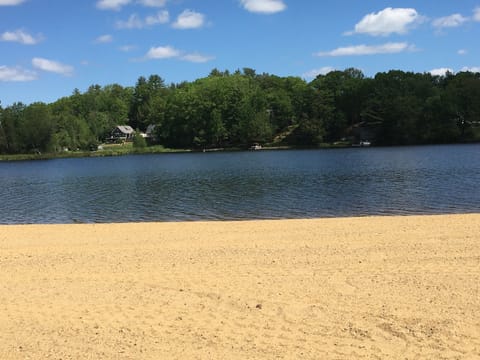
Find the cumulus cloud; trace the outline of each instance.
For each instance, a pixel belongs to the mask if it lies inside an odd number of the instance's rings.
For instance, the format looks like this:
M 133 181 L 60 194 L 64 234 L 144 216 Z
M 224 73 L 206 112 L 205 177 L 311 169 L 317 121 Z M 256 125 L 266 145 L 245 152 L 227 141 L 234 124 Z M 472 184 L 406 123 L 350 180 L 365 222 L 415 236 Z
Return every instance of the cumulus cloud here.
M 0 41 L 18 42 L 19 43 L 26 45 L 34 45 L 41 41 L 42 37 L 41 36 L 37 36 L 35 37 L 22 30 L 17 30 L 13 31 L 7 31 L 0 35 Z
M 306 79 L 311 79 L 315 78 L 319 75 L 325 75 L 333 71 L 335 71 L 337 70 L 333 67 L 327 66 L 325 67 L 320 68 L 316 69 L 313 69 L 303 74 L 302 77 Z
M 148 16 L 144 18 L 142 18 L 136 14 L 132 14 L 127 20 L 123 21 L 117 21 L 116 26 L 119 29 L 141 29 L 149 26 L 153 26 L 159 24 L 164 24 L 168 23 L 170 19 L 168 10 L 164 10 L 157 13 L 158 14 Z
M 117 11 L 121 10 L 125 6 L 131 4 L 134 0 L 97 0 L 96 6 L 100 9 L 105 10 L 112 10 Z M 134 3 L 147 7 L 164 7 L 168 0 L 138 0 Z
M 107 34 L 99 36 L 95 39 L 94 43 L 101 44 L 105 43 L 109 43 L 113 41 L 113 36 L 108 34 Z
M 168 59 L 177 57 L 181 55 L 180 51 L 171 46 L 157 46 L 159 47 L 154 47 L 150 48 L 145 56 L 148 59 Z
M 203 14 L 187 9 L 180 14 L 175 22 L 172 26 L 178 29 L 190 29 L 199 28 L 205 25 L 205 17 Z
M 57 73 L 66 76 L 72 76 L 74 69 L 72 66 L 63 64 L 59 62 L 43 58 L 33 58 L 32 61 L 32 65 L 36 68 L 43 71 Z
M 454 73 L 454 71 L 450 68 L 436 68 L 438 69 L 433 69 L 429 71 L 430 74 L 434 76 L 444 76 L 448 73 Z
M 169 12 L 166 10 L 158 12 L 156 15 L 147 16 L 145 19 L 145 24 L 149 26 L 155 25 L 158 24 L 164 24 L 168 23 L 170 19 Z
M 480 73 L 480 66 L 476 67 L 463 67 L 461 71 L 466 72 Z
M 32 71 L 23 69 L 19 67 L 0 66 L 0 82 L 23 82 L 32 81 L 37 79 L 37 74 Z
M 167 1 L 168 0 L 139 0 L 138 2 L 144 6 L 149 7 L 164 7 Z
M 438 29 L 445 28 L 459 27 L 460 26 L 469 20 L 468 18 L 463 16 L 460 14 L 453 14 L 448 16 L 439 18 L 434 20 L 431 24 Z
M 129 20 L 121 20 L 116 22 L 116 28 L 121 29 L 136 29 L 143 28 L 145 25 L 143 19 L 141 19 L 137 14 L 133 14 L 127 19 Z
M 26 0 L 0 0 L 0 6 L 13 6 L 18 5 L 24 2 Z
M 327 57 L 350 56 L 368 55 L 383 54 L 391 54 L 417 50 L 416 49 L 415 46 L 405 42 L 394 43 L 390 42 L 385 44 L 379 45 L 360 45 L 344 47 L 340 47 L 331 51 L 321 52 L 316 53 L 315 55 L 321 57 Z
M 473 20 L 479 22 L 480 22 L 480 7 L 478 7 L 474 9 Z
M 440 68 L 436 69 L 433 69 L 428 72 L 435 76 L 444 76 L 448 73 L 446 72 L 454 74 L 456 72 L 449 68 Z M 460 71 L 461 72 L 465 72 L 480 73 L 480 66 L 475 67 L 468 67 L 464 66 Z
M 214 59 L 214 57 L 200 54 L 196 53 L 190 53 L 192 54 L 187 54 L 182 56 L 181 59 L 185 61 L 196 63 L 205 63 Z
M 414 8 L 393 8 L 389 7 L 377 13 L 366 14 L 360 22 L 356 24 L 354 30 L 347 33 L 347 35 L 358 34 L 366 34 L 374 36 L 387 36 L 393 34 L 405 34 L 414 26 L 424 21 L 424 17 L 419 14 Z
M 96 4 L 97 8 L 103 10 L 112 10 L 117 11 L 121 10 L 122 7 L 131 3 L 131 0 L 98 0 Z
M 214 57 L 200 54 L 198 53 L 186 53 L 171 46 L 161 46 L 159 47 L 153 47 L 149 50 L 145 56 L 145 59 L 149 60 L 160 59 L 178 59 L 190 62 L 199 63 L 204 63 L 214 59 Z
M 162 46 L 158 47 L 153 47 L 147 52 L 146 57 L 148 59 L 165 59 L 178 57 L 182 54 L 181 53 L 180 51 L 170 46 Z
M 283 0 L 240 0 L 241 5 L 249 12 L 265 14 L 272 14 L 284 11 L 287 7 Z

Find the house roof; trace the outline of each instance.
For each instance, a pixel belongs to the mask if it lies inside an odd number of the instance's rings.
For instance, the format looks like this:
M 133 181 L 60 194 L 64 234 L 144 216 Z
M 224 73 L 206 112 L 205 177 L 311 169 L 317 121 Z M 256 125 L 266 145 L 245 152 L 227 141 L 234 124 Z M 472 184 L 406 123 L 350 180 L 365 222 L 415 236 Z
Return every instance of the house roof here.
M 118 125 L 116 128 L 120 130 L 122 133 L 127 134 L 133 134 L 135 132 L 131 126 L 125 125 Z
M 152 124 L 148 125 L 148 126 L 146 130 L 146 134 L 151 135 L 154 131 L 156 127 L 156 125 L 155 124 Z

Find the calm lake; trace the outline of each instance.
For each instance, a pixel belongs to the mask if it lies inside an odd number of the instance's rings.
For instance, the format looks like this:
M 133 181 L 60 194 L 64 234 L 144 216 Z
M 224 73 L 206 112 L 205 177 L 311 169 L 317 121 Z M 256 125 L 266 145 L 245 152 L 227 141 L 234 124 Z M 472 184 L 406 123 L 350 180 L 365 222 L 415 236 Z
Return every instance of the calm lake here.
M 145 155 L 105 158 L 63 159 L 40 161 L 0 163 L 0 224 L 99 222 L 168 221 L 192 220 L 301 218 L 403 214 L 466 213 L 480 211 L 480 144 L 470 145 L 319 150 L 266 151 Z

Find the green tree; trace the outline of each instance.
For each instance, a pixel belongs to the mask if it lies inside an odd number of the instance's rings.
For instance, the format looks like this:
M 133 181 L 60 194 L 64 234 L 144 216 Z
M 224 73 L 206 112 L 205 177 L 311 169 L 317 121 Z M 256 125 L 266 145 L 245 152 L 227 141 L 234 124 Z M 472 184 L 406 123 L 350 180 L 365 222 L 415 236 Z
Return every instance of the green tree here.
M 26 106 L 22 103 L 15 103 L 2 110 L 1 124 L 3 136 L 3 140 L 0 146 L 2 152 L 12 154 L 19 153 L 25 151 L 25 146 L 22 140 L 23 120 L 24 111 Z
M 87 121 L 83 119 L 70 114 L 59 114 L 56 118 L 56 127 L 55 134 L 52 141 L 53 149 L 58 152 L 64 149 L 75 150 L 79 149 L 84 150 L 91 150 L 97 148 L 98 141 L 88 125 Z
M 142 136 L 141 136 L 139 132 L 137 132 L 133 139 L 133 147 L 136 148 L 145 148 L 147 145 L 145 138 Z
M 168 91 L 165 86 L 164 80 L 159 75 L 151 75 L 148 80 L 144 77 L 140 77 L 137 82 L 133 92 L 130 104 L 129 117 L 129 124 L 134 128 L 138 128 L 145 131 L 149 124 L 161 125 L 165 117 L 166 103 L 166 98 Z
M 353 68 L 321 75 L 309 83 L 297 77 L 281 77 L 264 73 L 260 75 L 253 69 L 246 68 L 232 72 L 213 69 L 207 78 L 165 86 L 164 80 L 157 75 L 139 77 L 134 87 L 123 87 L 117 84 L 104 86 L 92 85 L 83 94 L 76 88 L 70 96 L 62 98 L 51 104 L 35 103 L 28 106 L 18 103 L 0 109 L 0 153 L 13 153 L 39 151 L 61 151 L 65 149 L 90 149 L 109 135 L 114 126 L 126 123 L 145 132 L 148 125 L 154 124 L 157 137 L 163 145 L 172 147 L 193 148 L 243 146 L 254 142 L 269 143 L 273 141 L 300 146 L 317 146 L 323 142 L 335 142 L 344 138 L 355 140 L 367 133 L 378 144 L 390 145 L 468 141 L 480 141 L 480 74 L 467 72 L 437 76 L 395 70 L 376 74 L 374 78 L 366 78 L 362 72 Z
M 480 140 L 480 134 L 475 131 L 480 123 L 480 73 L 465 72 L 461 72 L 449 80 L 445 90 L 446 99 L 449 115 L 449 119 L 456 121 L 460 134 L 459 140 L 464 141 Z
M 29 151 L 40 151 L 42 152 L 50 150 L 51 141 L 55 126 L 53 119 L 50 113 L 49 107 L 43 103 L 34 103 L 25 108 L 23 116 L 23 121 L 21 125 L 21 138 L 26 150 Z
M 320 75 L 310 84 L 319 94 L 316 100 L 320 102 L 320 107 L 330 109 L 324 115 L 323 121 L 325 129 L 325 134 L 326 140 L 332 142 L 351 135 L 353 127 L 364 120 L 362 116 L 366 107 L 366 104 L 370 96 L 369 82 L 365 80 L 363 73 L 359 69 L 350 68 L 343 71 L 335 71 L 331 72 L 326 75 Z

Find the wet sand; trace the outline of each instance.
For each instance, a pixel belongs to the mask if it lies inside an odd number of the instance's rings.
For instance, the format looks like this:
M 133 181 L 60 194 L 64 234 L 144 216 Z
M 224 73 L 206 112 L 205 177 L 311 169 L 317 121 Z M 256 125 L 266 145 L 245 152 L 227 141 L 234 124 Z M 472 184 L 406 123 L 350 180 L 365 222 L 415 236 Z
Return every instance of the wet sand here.
M 0 226 L 0 359 L 362 359 L 480 359 L 480 214 L 467 215 L 345 218 L 337 219 L 228 222 Z

